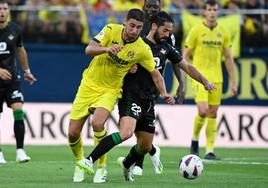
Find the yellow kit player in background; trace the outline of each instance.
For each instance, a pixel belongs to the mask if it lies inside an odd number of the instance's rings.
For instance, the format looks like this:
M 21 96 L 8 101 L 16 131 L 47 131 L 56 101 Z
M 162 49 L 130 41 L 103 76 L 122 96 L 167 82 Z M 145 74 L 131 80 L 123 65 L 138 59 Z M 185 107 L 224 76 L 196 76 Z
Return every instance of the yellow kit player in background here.
M 228 32 L 221 26 L 217 24 L 217 19 L 219 11 L 219 5 L 217 1 L 213 0 L 209 0 L 205 2 L 205 9 L 204 13 L 205 19 L 203 23 L 195 26 L 191 29 L 188 35 L 184 52 L 184 56 L 188 61 L 192 55 L 193 61 L 193 65 L 211 82 L 215 85 L 217 89 L 209 92 L 200 84 L 193 80 L 193 89 L 195 93 L 195 100 L 198 109 L 198 113 L 195 117 L 193 135 L 190 152 L 193 154 L 199 155 L 199 146 L 198 141 L 200 132 L 204 124 L 206 123 L 206 152 L 205 159 L 212 160 L 220 159 L 214 154 L 214 148 L 217 132 L 217 126 L 216 122 L 217 112 L 221 101 L 223 77 L 222 74 L 222 66 L 221 62 L 223 54 L 225 59 L 225 64 L 231 84 L 232 97 L 237 94 L 237 86 L 234 75 L 234 63 L 231 51 L 230 37 Z
M 153 79 L 163 98 L 168 102 L 174 101 L 173 97 L 167 94 L 163 78 L 159 72 L 155 67 L 153 56 L 150 48 L 139 36 L 143 27 L 144 17 L 143 11 L 136 9 L 131 9 L 127 15 L 124 25 L 114 24 L 110 24 L 104 27 L 102 31 L 90 42 L 86 49 L 86 54 L 94 57 L 89 66 L 85 71 L 73 104 L 71 111 L 68 135 L 69 144 L 76 160 L 76 164 L 89 166 L 89 160 L 84 159 L 83 145 L 80 134 L 84 124 L 90 114 L 93 115 L 91 124 L 93 128 L 95 144 L 98 144 L 107 134 L 104 125 L 119 98 L 121 98 L 123 79 L 133 64 L 138 63 L 151 73 Z M 102 183 L 106 181 L 107 176 L 106 161 L 106 157 L 102 155 L 98 161 L 98 169 L 93 180 L 94 183 Z M 84 178 L 84 170 L 80 169 L 76 166 L 73 178 L 74 182 L 81 182 Z M 120 135 L 116 133 L 115 137 L 118 143 L 120 143 Z M 85 172 L 89 174 L 93 174 L 95 170 L 91 169 Z

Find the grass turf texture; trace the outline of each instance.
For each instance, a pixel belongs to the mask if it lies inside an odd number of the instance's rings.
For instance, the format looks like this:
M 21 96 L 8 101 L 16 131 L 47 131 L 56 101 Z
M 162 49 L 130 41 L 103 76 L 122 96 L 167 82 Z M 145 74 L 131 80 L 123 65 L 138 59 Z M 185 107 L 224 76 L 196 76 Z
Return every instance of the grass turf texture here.
M 15 146 L 1 146 L 8 164 L 0 165 L 0 188 L 15 188 L 19 187 L 24 188 L 51 188 L 55 187 L 60 188 L 79 187 L 94 187 L 113 188 L 117 187 L 124 188 L 179 188 L 186 188 L 190 187 L 201 188 L 247 188 L 268 187 L 268 149 L 238 149 L 220 148 L 216 150 L 218 155 L 223 159 L 215 162 L 203 161 L 204 165 L 204 170 L 200 177 L 195 180 L 189 180 L 182 178 L 179 174 L 178 166 L 180 158 L 188 153 L 189 148 L 179 148 L 161 147 L 161 159 L 165 168 L 161 175 L 155 175 L 148 155 L 145 160 L 143 175 L 142 177 L 135 177 L 135 182 L 126 182 L 123 177 L 121 168 L 115 162 L 117 157 L 126 155 L 129 149 L 128 147 L 116 147 L 109 153 L 108 164 L 108 182 L 101 184 L 92 184 L 92 178 L 85 174 L 85 180 L 81 183 L 73 183 L 72 179 L 74 167 L 74 163 L 71 151 L 68 146 L 26 146 L 27 152 L 32 159 L 30 163 L 20 164 L 15 162 Z M 84 149 L 86 154 L 91 151 L 92 147 Z M 201 149 L 201 152 L 204 156 L 204 150 Z

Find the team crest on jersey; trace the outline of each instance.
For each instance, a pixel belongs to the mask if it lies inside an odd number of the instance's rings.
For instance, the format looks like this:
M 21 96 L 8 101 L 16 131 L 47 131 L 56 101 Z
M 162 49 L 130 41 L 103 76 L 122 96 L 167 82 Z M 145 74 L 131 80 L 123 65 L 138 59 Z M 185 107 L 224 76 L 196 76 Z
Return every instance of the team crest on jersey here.
M 129 58 L 133 58 L 135 54 L 135 52 L 133 51 L 129 51 L 127 54 L 127 55 Z
M 13 40 L 14 38 L 14 36 L 12 35 L 10 35 L 8 36 L 9 40 Z
M 217 38 L 222 38 L 222 34 L 221 33 L 217 33 Z
M 160 53 L 164 54 L 165 55 L 166 54 L 166 50 L 162 48 L 160 51 Z

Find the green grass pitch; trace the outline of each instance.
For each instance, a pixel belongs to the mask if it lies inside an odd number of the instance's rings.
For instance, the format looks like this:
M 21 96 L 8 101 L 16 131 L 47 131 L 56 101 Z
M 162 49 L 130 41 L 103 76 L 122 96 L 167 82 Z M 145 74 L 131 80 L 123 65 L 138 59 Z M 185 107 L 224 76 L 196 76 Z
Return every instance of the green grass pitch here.
M 223 159 L 215 162 L 208 162 L 204 161 L 204 170 L 201 176 L 195 180 L 186 180 L 179 175 L 178 166 L 180 158 L 188 153 L 188 148 L 181 148 L 161 147 L 161 159 L 165 168 L 161 175 L 156 175 L 153 170 L 152 165 L 148 156 L 146 157 L 144 169 L 142 177 L 135 177 L 135 182 L 126 182 L 123 177 L 121 169 L 115 162 L 117 157 L 126 155 L 130 147 L 116 147 L 109 153 L 108 164 L 108 170 L 109 174 L 107 183 L 101 184 L 92 184 L 92 177 L 86 176 L 84 182 L 80 183 L 73 183 L 72 178 L 74 167 L 74 163 L 71 151 L 68 146 L 26 146 L 27 153 L 32 157 L 32 161 L 24 164 L 19 164 L 15 162 L 15 146 L 1 146 L 8 164 L 0 165 L 0 188 L 55 188 L 68 188 L 74 187 L 78 188 L 83 187 L 87 188 L 91 187 L 112 188 L 186 188 L 190 187 L 195 188 L 251 188 L 268 187 L 268 149 L 254 149 L 222 148 L 216 149 L 217 154 Z M 92 148 L 85 147 L 85 154 L 90 152 Z M 204 155 L 204 149 L 200 152 Z

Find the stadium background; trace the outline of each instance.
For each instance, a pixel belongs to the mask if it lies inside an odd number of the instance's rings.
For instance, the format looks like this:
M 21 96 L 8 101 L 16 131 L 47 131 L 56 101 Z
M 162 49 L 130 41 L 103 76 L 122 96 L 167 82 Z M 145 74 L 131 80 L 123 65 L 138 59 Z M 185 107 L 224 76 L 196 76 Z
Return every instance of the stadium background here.
M 109 1 L 103 0 L 95 1 L 84 1 L 52 0 L 48 1 L 36 0 L 10 0 L 12 10 L 10 19 L 21 25 L 23 33 L 25 45 L 28 52 L 31 69 L 38 79 L 34 85 L 30 86 L 23 82 L 25 99 L 26 125 L 26 144 L 67 144 L 66 137 L 70 107 L 81 78 L 83 69 L 88 66 L 91 58 L 84 56 L 84 49 L 89 39 L 93 37 L 106 23 L 115 22 L 121 23 L 125 13 L 123 8 L 141 7 L 142 1 L 129 1 L 119 0 Z M 262 147 L 267 148 L 268 144 L 268 28 L 268 2 L 263 0 L 222 1 L 222 15 L 220 19 L 230 32 L 232 37 L 234 54 L 236 62 L 236 75 L 239 85 L 238 97 L 234 98 L 228 98 L 229 86 L 227 79 L 224 84 L 223 105 L 220 109 L 218 121 L 219 136 L 216 145 L 223 147 Z M 183 105 L 167 106 L 160 100 L 157 109 L 157 133 L 155 141 L 158 145 L 173 146 L 188 146 L 191 138 L 192 122 L 196 109 L 193 102 L 190 84 L 187 84 L 186 100 Z M 176 21 L 174 33 L 177 39 L 177 47 L 181 49 L 184 38 L 191 26 L 201 20 L 200 8 L 203 1 L 193 0 L 189 1 L 177 0 L 164 1 L 164 9 L 173 14 Z M 11 127 L 12 123 L 12 115 L 10 110 L 5 108 L 0 122 L 1 126 L 1 144 L 15 144 Z M 172 73 L 170 66 L 168 66 L 165 75 L 168 91 L 174 94 L 177 84 Z M 117 130 L 117 111 L 115 110 L 107 123 L 107 127 L 111 132 Z M 83 136 L 88 139 L 86 144 L 93 144 L 91 128 L 89 123 Z M 132 139 L 125 144 L 130 144 L 136 141 Z M 201 137 L 201 145 L 204 144 L 204 137 Z

